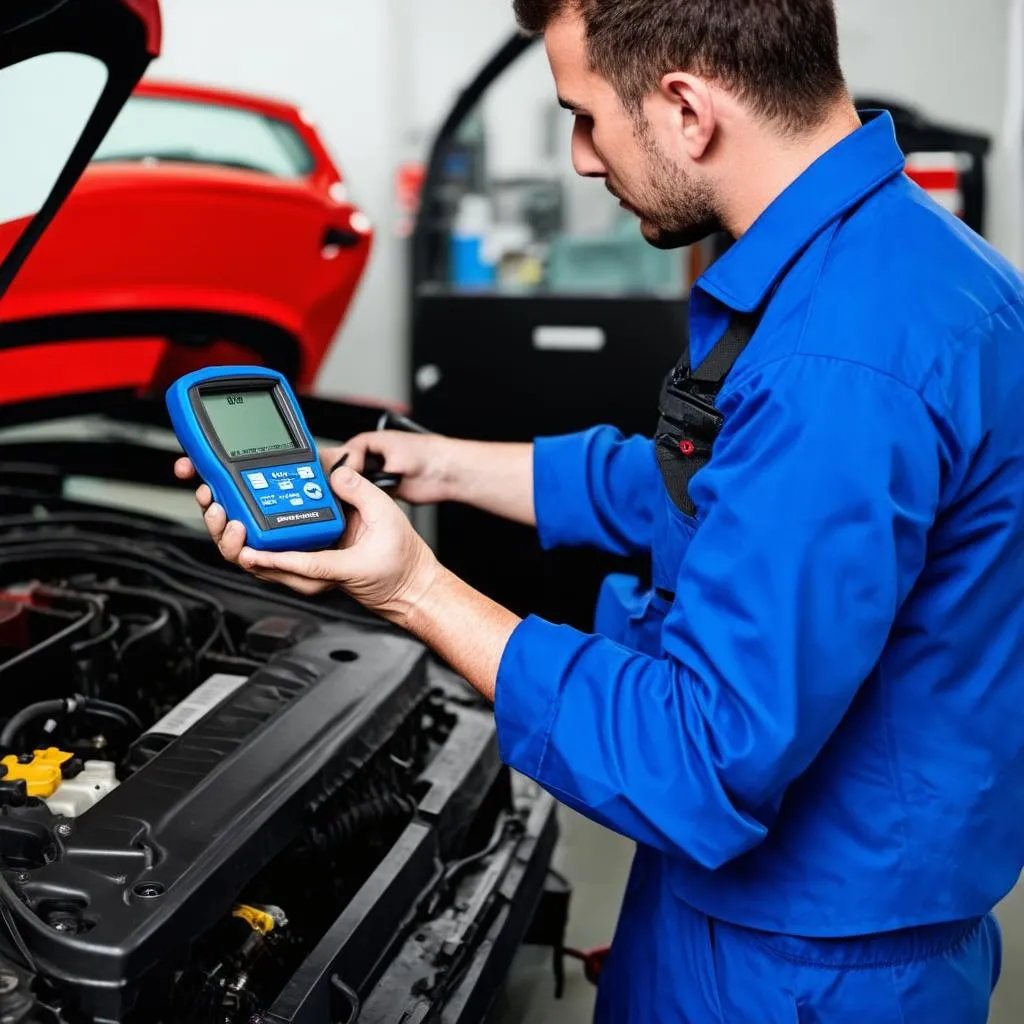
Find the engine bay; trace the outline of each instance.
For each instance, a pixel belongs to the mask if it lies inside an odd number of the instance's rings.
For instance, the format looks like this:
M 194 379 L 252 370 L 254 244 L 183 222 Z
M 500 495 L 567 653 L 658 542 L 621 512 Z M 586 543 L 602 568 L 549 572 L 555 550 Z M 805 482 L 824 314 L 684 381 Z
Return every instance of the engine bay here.
M 492 715 L 464 683 L 430 658 L 422 647 L 339 597 L 308 600 L 265 585 L 220 562 L 206 537 L 169 521 L 71 501 L 28 476 L 0 495 L 0 1020 L 77 1024 L 255 1024 L 278 1022 L 480 1020 L 540 904 L 557 831 L 552 800 L 537 790 L 517 788 L 499 759 Z

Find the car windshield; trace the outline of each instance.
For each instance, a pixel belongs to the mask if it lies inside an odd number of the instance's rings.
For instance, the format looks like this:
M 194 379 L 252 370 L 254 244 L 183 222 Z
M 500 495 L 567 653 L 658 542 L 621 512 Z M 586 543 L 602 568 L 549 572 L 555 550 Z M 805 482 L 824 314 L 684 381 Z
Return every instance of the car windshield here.
M 95 154 L 93 162 L 136 161 L 161 161 L 206 164 L 259 172 L 287 179 L 307 176 L 314 167 L 314 157 L 297 132 L 287 123 L 251 110 L 208 102 L 136 96 L 129 100 Z

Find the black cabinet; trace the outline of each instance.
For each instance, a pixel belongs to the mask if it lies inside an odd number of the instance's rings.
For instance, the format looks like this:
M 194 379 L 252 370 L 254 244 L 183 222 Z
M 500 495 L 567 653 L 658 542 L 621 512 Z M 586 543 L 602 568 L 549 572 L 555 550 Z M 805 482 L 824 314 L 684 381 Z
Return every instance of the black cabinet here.
M 609 423 L 628 433 L 651 433 L 657 420 L 658 393 L 665 373 L 677 362 L 686 340 L 687 302 L 646 296 L 477 295 L 425 290 L 416 301 L 413 346 L 415 381 L 414 418 L 432 430 L 457 437 L 520 442 Z M 585 551 L 542 553 L 534 532 L 466 508 L 445 505 L 438 511 L 438 552 L 443 562 L 467 581 L 522 615 L 531 612 L 589 629 L 600 579 L 609 571 L 625 568 L 645 574 L 648 567 Z

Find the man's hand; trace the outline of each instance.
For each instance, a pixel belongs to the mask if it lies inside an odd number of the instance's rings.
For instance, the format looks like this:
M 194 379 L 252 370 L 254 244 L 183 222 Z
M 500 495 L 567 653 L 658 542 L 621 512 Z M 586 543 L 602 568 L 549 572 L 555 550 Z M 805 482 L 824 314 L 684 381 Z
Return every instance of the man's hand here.
M 498 669 L 508 640 L 519 623 L 518 617 L 471 588 L 440 565 L 399 507 L 383 492 L 346 466 L 331 474 L 331 488 L 346 507 L 347 529 L 337 549 L 318 553 L 265 553 L 245 547 L 245 529 L 239 522 L 228 522 L 223 508 L 213 502 L 209 488 L 203 484 L 196 493 L 208 529 L 223 556 L 262 579 L 282 584 L 308 596 L 338 587 L 371 610 L 414 634 L 442 657 L 487 699 L 494 700 Z M 188 459 L 180 459 L 174 469 L 180 479 L 190 479 L 195 473 Z
M 536 526 L 533 487 L 533 445 L 495 443 L 461 440 L 434 434 L 419 434 L 396 431 L 381 431 L 357 435 L 338 451 L 347 455 L 346 465 L 361 473 L 366 466 L 369 453 L 382 457 L 384 472 L 401 475 L 402 481 L 395 493 L 396 497 L 414 504 L 459 502 L 527 526 Z M 335 464 L 324 459 L 327 469 Z
M 246 546 L 245 528 L 240 522 L 228 522 L 224 510 L 211 500 L 209 488 L 202 486 L 196 498 L 204 509 L 205 524 L 223 557 L 264 580 L 280 583 L 308 596 L 339 587 L 367 608 L 402 626 L 414 608 L 430 590 L 439 572 L 434 555 L 393 500 L 354 471 L 346 467 L 336 470 L 329 481 L 336 496 L 345 505 L 346 531 L 337 548 L 315 553 L 290 552 L 276 553 L 257 551 Z M 175 472 L 185 477 L 190 467 L 179 464 Z
M 338 586 L 365 607 L 398 624 L 405 625 L 416 606 L 425 598 L 438 576 L 439 566 L 432 552 L 394 501 L 356 472 L 347 468 L 338 469 L 331 477 L 332 491 L 346 507 L 346 530 L 337 550 L 314 553 L 273 553 L 244 548 L 239 552 L 239 564 L 246 570 L 273 578 L 304 591 L 311 585 Z
M 377 431 L 358 435 L 337 450 L 338 456 L 347 455 L 345 466 L 360 473 L 364 472 L 369 454 L 379 456 L 387 473 L 401 476 L 401 483 L 395 492 L 395 496 L 414 505 L 432 504 L 454 499 L 453 487 L 457 473 L 455 453 L 461 443 L 440 435 L 411 433 L 399 431 Z M 325 466 L 329 470 L 335 462 L 327 463 L 325 458 Z

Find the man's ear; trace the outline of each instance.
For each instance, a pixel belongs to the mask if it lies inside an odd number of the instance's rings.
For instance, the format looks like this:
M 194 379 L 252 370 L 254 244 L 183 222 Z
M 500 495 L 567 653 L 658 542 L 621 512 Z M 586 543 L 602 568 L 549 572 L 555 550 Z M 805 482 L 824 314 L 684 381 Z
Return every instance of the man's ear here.
M 659 83 L 658 96 L 663 112 L 672 118 L 674 131 L 678 132 L 680 141 L 692 161 L 699 161 L 709 149 L 717 126 L 713 94 L 706 80 L 692 74 L 677 71 L 666 74 Z

